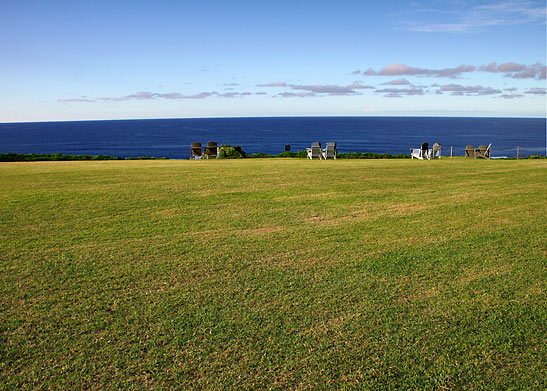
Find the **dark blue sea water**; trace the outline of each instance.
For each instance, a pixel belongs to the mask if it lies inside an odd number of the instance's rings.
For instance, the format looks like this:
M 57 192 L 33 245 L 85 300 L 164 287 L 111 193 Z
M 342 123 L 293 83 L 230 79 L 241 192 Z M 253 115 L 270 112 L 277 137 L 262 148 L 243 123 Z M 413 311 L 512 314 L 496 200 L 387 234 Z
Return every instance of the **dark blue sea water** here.
M 165 119 L 24 123 L 12 123 L 0 124 L 0 152 L 30 153 L 97 154 L 124 157 L 148 156 L 174 158 L 188 158 L 190 153 L 189 143 L 215 141 L 219 144 L 241 145 L 245 152 L 277 154 L 284 151 L 285 144 L 290 144 L 292 151 L 302 150 L 310 146 L 313 141 L 319 141 L 324 145 L 329 141 L 335 141 L 339 152 L 407 153 L 424 142 L 443 144 L 443 155 L 450 154 L 450 146 L 454 146 L 454 155 L 464 155 L 465 145 L 492 144 L 492 156 L 515 156 L 517 144 L 522 156 L 536 154 L 546 155 L 546 119 L 496 118 L 383 117 L 278 117 L 272 118 Z

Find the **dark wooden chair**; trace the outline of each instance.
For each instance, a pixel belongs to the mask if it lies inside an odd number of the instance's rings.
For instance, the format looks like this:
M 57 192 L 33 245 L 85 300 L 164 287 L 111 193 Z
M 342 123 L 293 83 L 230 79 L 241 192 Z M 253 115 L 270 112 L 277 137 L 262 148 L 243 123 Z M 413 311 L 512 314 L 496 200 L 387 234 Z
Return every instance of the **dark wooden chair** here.
M 209 158 L 209 157 L 213 156 L 216 158 L 220 157 L 219 156 L 219 148 L 216 142 L 207 142 L 207 146 L 205 148 L 205 155 L 208 160 Z
M 190 159 L 200 159 L 202 156 L 202 148 L 201 143 L 197 142 L 193 142 L 195 143 L 191 143 L 191 154 Z
M 475 152 L 475 157 L 490 159 L 491 151 L 491 146 L 492 144 L 487 145 L 489 146 L 482 145 L 481 144 Z
M 475 147 L 472 145 L 467 145 L 465 149 L 465 157 L 471 157 L 475 158 Z

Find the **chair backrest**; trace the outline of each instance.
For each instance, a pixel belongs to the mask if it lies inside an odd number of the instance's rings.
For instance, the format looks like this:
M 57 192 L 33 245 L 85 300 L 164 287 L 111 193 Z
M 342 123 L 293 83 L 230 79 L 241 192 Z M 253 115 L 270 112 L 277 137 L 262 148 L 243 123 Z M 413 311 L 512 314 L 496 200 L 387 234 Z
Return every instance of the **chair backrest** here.
M 216 156 L 218 152 L 218 147 L 216 142 L 207 142 L 207 145 L 205 149 L 205 154 L 208 156 Z
M 467 145 L 465 149 L 465 157 L 474 157 L 475 153 L 475 149 L 473 145 Z
M 312 151 L 312 157 L 316 157 L 320 158 L 322 154 L 322 151 L 320 142 L 313 142 L 311 147 Z
M 197 156 L 201 157 L 202 155 L 202 150 L 201 143 L 197 142 L 193 142 L 195 143 L 191 143 L 191 157 L 195 157 Z
M 326 158 L 334 158 L 334 157 L 336 153 L 336 143 L 334 142 L 327 142 L 326 146 L 325 155 Z
M 487 148 L 485 152 L 485 155 L 488 157 L 490 157 L 491 149 L 492 144 L 490 143 Z

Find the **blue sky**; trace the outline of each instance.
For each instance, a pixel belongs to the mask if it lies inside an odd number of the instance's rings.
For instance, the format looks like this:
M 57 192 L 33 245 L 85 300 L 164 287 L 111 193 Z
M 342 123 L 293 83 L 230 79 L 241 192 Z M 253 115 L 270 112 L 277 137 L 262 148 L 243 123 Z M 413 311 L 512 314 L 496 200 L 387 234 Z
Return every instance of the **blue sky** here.
M 5 0 L 0 7 L 0 122 L 141 118 L 330 115 L 386 115 L 546 117 L 546 13 L 544 1 L 335 1 L 160 1 L 27 1 Z

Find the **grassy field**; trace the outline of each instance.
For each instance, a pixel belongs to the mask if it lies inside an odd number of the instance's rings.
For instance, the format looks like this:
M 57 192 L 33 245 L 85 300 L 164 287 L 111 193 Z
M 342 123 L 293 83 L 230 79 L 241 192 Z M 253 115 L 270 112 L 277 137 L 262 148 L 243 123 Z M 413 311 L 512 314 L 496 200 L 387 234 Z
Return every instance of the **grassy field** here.
M 456 158 L 438 161 L 384 160 L 334 161 L 282 160 L 45 162 L 0 164 L 0 384 L 1 389 L 412 389 L 440 390 L 453 389 L 545 389 L 547 385 L 547 160 L 495 161 Z

